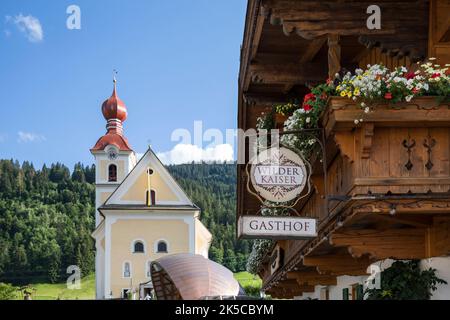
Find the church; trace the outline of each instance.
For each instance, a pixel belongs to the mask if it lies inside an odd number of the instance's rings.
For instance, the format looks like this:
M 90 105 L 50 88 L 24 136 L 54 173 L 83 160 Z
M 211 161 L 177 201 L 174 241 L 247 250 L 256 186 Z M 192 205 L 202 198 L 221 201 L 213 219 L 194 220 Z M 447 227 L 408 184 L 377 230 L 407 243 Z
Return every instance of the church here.
M 213 236 L 199 220 L 200 210 L 190 199 L 164 166 L 150 147 L 144 155 L 138 160 L 123 131 L 123 123 L 127 117 L 127 109 L 124 103 L 117 95 L 116 81 L 114 78 L 114 87 L 112 95 L 102 105 L 102 113 L 107 122 L 106 127 L 107 131 L 90 150 L 95 159 L 96 169 L 96 228 L 92 235 L 95 239 L 96 249 L 95 267 L 96 271 L 96 299 L 115 299 L 126 298 L 130 292 L 134 299 L 147 297 L 152 289 L 150 266 L 151 262 L 166 255 L 181 253 L 195 253 L 208 258 L 208 252 Z

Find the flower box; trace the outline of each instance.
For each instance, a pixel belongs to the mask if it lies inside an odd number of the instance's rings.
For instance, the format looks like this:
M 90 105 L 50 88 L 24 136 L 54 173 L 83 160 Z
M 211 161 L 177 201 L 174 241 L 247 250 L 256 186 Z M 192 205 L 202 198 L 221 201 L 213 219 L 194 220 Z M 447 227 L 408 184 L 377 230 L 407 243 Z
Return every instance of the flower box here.
M 351 130 L 358 126 L 361 118 L 363 122 L 368 122 L 372 123 L 376 126 L 391 127 L 427 127 L 450 126 L 450 105 L 448 101 L 443 101 L 439 97 L 427 96 L 422 97 L 417 97 L 408 102 L 404 102 L 393 104 L 380 103 L 371 105 L 371 109 L 367 114 L 360 106 L 360 104 L 346 97 L 330 97 L 326 109 L 322 115 L 321 120 L 322 125 L 326 130 L 327 137 L 332 131 L 341 130 Z

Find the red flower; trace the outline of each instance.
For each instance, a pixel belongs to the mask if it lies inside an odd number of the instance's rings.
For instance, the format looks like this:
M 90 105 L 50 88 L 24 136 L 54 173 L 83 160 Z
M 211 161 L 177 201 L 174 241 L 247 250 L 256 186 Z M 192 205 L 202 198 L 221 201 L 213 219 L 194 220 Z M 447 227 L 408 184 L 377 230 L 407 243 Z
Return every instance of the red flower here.
M 388 100 L 392 99 L 392 94 L 389 92 L 387 92 L 384 97 L 384 98 Z
M 431 77 L 432 78 L 436 78 L 441 76 L 441 74 L 439 73 L 433 73 Z
M 310 94 L 306 94 L 304 98 L 304 101 L 302 102 L 306 103 L 310 101 L 310 100 L 315 101 L 315 95 L 312 93 L 308 93 Z
M 409 80 L 415 78 L 415 73 L 413 72 L 408 72 L 406 75 L 406 79 Z
M 303 107 L 303 108 L 305 111 L 309 111 L 313 108 L 308 104 L 304 104 Z
M 307 111 L 308 111 L 312 109 L 312 105 L 311 107 L 310 102 L 314 102 L 316 100 L 316 96 L 312 93 L 311 93 L 304 95 L 303 105 L 302 105 L 304 110 Z
M 420 91 L 416 88 L 413 88 L 412 91 L 415 95 L 416 94 Z

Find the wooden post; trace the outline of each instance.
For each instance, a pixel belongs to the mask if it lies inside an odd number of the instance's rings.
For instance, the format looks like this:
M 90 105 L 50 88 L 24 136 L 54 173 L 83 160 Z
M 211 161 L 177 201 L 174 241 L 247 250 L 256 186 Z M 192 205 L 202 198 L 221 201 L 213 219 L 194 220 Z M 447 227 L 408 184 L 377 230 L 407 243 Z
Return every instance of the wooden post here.
M 328 37 L 328 69 L 329 73 L 328 74 L 330 79 L 335 79 L 335 74 L 339 72 L 341 68 L 341 62 L 340 64 L 341 56 L 341 48 L 339 44 L 339 35 L 337 34 L 329 34 Z

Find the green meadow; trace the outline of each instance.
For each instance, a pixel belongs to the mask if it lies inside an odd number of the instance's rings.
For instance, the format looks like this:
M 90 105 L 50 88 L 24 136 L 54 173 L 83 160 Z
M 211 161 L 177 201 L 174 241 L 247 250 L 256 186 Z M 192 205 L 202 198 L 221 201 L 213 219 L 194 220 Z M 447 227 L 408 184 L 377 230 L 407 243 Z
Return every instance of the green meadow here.
M 81 284 L 81 289 L 68 289 L 65 283 L 49 284 L 51 283 L 38 283 L 31 285 L 35 289 L 32 296 L 34 300 L 87 300 L 95 299 L 95 275 L 91 274 L 82 279 Z M 247 272 L 239 272 L 234 274 L 236 279 L 247 292 L 253 294 L 259 292 L 261 285 L 261 279 L 257 276 L 255 276 Z M 20 295 L 16 298 L 23 299 Z

